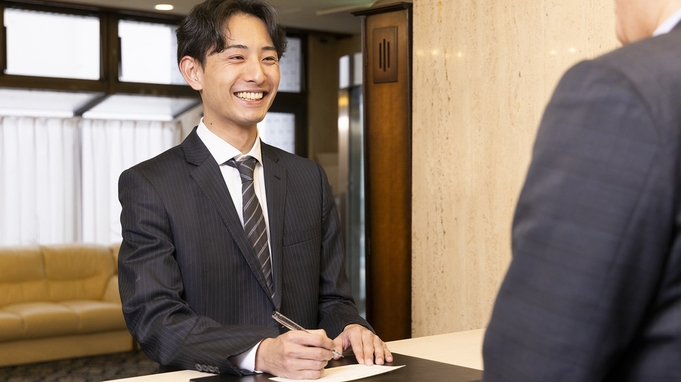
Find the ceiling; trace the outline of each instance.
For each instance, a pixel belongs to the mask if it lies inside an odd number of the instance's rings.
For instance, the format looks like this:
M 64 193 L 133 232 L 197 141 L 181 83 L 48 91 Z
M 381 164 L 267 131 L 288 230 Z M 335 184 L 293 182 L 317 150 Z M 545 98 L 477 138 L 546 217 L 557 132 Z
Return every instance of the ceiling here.
M 279 22 L 286 27 L 318 31 L 347 34 L 360 34 L 360 19 L 350 13 L 356 11 L 366 9 L 376 2 L 371 0 L 268 0 L 278 12 Z M 193 5 L 197 4 L 201 0 L 60 0 L 54 2 L 92 5 L 107 8 L 130 10 L 158 13 L 167 13 L 175 15 L 186 15 Z M 174 6 L 174 10 L 166 12 L 156 11 L 154 6 L 159 3 L 168 3 Z

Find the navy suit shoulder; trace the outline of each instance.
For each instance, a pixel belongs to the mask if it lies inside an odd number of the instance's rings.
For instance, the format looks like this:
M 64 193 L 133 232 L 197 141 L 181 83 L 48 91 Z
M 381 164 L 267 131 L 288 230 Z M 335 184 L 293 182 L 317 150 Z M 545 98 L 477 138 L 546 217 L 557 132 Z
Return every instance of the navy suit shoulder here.
M 681 237 L 676 227 L 681 217 L 679 174 L 681 125 L 681 36 L 678 29 L 668 34 L 631 44 L 593 60 L 581 62 L 569 70 L 560 81 L 546 109 L 537 134 L 531 163 L 515 212 L 512 236 L 512 260 L 497 297 L 484 342 L 485 381 L 626 381 L 681 380 L 681 277 Z
M 594 64 L 601 65 L 619 73 L 628 80 L 641 99 L 645 102 L 652 116 L 660 120 L 662 124 L 681 119 L 681 108 L 677 107 L 678 101 L 681 97 L 681 72 L 678 67 L 681 60 L 681 27 L 677 27 L 669 33 L 630 44 L 594 60 Z

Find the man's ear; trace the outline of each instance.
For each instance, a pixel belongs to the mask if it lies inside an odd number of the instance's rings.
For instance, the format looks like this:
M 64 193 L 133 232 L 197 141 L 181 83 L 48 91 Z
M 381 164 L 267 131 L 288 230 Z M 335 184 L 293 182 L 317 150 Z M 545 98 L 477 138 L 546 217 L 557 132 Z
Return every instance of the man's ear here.
M 192 57 L 188 56 L 181 57 L 179 64 L 179 69 L 186 81 L 194 90 L 198 91 L 202 91 L 202 76 L 203 72 L 202 67 L 200 62 Z

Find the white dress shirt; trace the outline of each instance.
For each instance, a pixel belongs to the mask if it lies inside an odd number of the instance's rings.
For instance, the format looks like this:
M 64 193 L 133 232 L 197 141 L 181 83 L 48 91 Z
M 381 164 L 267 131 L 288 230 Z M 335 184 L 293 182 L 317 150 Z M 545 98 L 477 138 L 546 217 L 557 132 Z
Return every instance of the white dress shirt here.
M 652 36 L 656 36 L 670 32 L 681 20 L 681 9 L 679 9 L 656 28 Z

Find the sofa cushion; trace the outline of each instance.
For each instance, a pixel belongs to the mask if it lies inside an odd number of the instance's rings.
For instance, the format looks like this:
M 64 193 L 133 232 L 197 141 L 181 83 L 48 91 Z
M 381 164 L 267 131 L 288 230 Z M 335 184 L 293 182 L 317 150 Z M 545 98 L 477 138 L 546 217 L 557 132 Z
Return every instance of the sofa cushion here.
M 57 246 L 59 245 L 41 247 L 45 261 L 45 270 L 48 281 L 50 296 L 49 301 L 57 302 L 68 300 L 100 300 L 111 277 L 115 274 L 113 257 L 109 246 L 87 245 L 83 244 L 78 246 L 69 245 Z
M 18 339 L 22 338 L 23 334 L 23 321 L 20 315 L 16 313 L 7 311 L 0 309 L 0 341 L 6 341 Z
M 7 306 L 0 310 L 0 341 L 23 339 L 30 339 L 121 330 L 125 331 L 126 327 L 120 304 L 108 302 L 77 300 L 58 303 L 26 303 Z
M 16 303 L 43 301 L 49 301 L 50 298 L 47 280 L 45 278 L 45 268 L 42 254 L 38 246 L 27 246 L 23 247 L 5 247 L 0 252 L 0 285 L 0 307 Z
M 46 302 L 37 302 L 33 303 L 27 303 L 10 305 L 3 308 L 3 311 L 19 315 L 22 319 L 23 323 L 19 338 L 39 338 L 43 337 L 65 335 L 77 332 L 78 324 L 78 316 L 72 309 L 58 304 Z
M 60 305 L 67 307 L 77 314 L 79 320 L 77 330 L 78 334 L 91 333 L 104 331 L 123 330 L 127 328 L 124 320 L 120 303 L 97 301 L 87 301 L 77 300 L 75 301 L 63 301 Z

